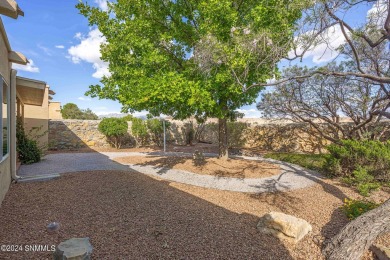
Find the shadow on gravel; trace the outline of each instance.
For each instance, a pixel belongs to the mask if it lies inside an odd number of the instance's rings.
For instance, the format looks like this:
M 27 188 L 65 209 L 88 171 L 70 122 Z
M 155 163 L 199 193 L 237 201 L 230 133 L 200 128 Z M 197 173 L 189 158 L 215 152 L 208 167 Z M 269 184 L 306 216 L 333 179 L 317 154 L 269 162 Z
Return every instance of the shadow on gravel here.
M 190 157 L 188 156 L 173 156 L 161 157 L 162 155 L 155 155 L 157 156 L 152 155 L 148 155 L 144 157 L 148 159 L 154 159 L 152 160 L 147 162 L 134 164 L 140 166 L 153 166 L 155 170 L 156 168 L 158 174 L 162 175 L 166 173 L 171 169 L 178 164 L 182 164 L 186 162 Z
M 13 184 L 1 207 L 0 214 L 1 231 L 0 236 L 0 244 L 56 244 L 72 237 L 89 237 L 94 248 L 93 259 L 288 259 L 293 259 L 284 245 L 274 237 L 260 234 L 256 228 L 258 218 L 248 214 L 238 214 L 170 186 L 169 182 L 157 180 L 135 171 L 97 171 L 93 172 L 80 172 L 76 174 L 66 174 L 61 178 L 46 182 Z M 10 253 L 0 252 L 0 259 L 8 258 L 17 259 L 35 259 L 50 258 L 51 253 L 40 253 L 26 252 Z M 58 235 L 50 235 L 45 230 L 46 225 L 53 221 L 58 221 L 61 227 Z
M 249 172 L 274 170 L 276 168 L 274 167 L 259 166 L 255 164 L 250 164 L 257 161 L 246 160 L 242 158 L 238 157 L 229 158 L 227 163 L 223 160 L 218 160 L 215 156 L 213 157 L 205 155 L 203 158 L 195 158 L 189 154 L 173 154 L 169 153 L 165 154 L 161 153 L 150 153 L 144 157 L 149 160 L 145 162 L 134 163 L 138 166 L 152 166 L 156 169 L 158 174 L 163 175 L 169 170 L 180 164 L 184 164 L 190 161 L 193 166 L 199 168 L 195 171 L 188 168 L 188 171 L 198 173 L 202 171 L 204 174 L 213 175 L 219 178 L 235 178 L 242 179 L 246 178 L 245 173 Z M 247 161 L 249 164 L 243 164 L 242 161 Z M 126 157 L 122 157 L 121 160 L 125 160 Z M 182 166 L 180 169 L 187 170 Z
M 263 202 L 267 203 L 271 205 L 277 205 L 282 211 L 286 213 L 293 212 L 298 209 L 293 206 L 303 202 L 283 192 L 279 192 L 278 188 L 281 184 L 276 181 L 267 182 L 267 189 L 271 192 L 269 193 L 249 195 L 252 197 L 258 199 Z M 314 171 L 308 170 L 302 171 L 301 168 L 285 162 L 280 162 L 280 164 L 284 166 L 287 172 L 299 172 L 299 174 L 316 183 L 320 185 L 324 191 L 334 196 L 342 202 L 348 197 L 338 188 L 323 181 L 325 177 L 321 174 Z M 338 208 L 332 213 L 331 220 L 321 229 L 321 234 L 325 239 L 324 243 L 325 243 L 334 236 L 349 222 L 342 209 Z

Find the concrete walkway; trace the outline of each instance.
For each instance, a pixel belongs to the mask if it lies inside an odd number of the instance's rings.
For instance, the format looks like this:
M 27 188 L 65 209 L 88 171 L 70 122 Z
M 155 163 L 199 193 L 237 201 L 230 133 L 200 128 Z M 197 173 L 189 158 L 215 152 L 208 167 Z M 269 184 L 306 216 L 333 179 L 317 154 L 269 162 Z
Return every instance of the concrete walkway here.
M 321 179 L 321 175 L 317 173 L 292 164 L 259 157 L 248 157 L 242 156 L 234 158 L 241 158 L 249 160 L 257 160 L 279 165 L 281 168 L 281 173 L 272 177 L 262 178 L 240 178 L 220 177 L 208 175 L 203 175 L 181 170 L 145 165 L 123 164 L 113 161 L 114 158 L 129 156 L 164 155 L 165 156 L 181 156 L 190 154 L 176 153 L 161 153 L 157 152 L 153 153 L 117 152 L 108 152 L 104 153 L 74 153 L 52 154 L 45 156 L 41 162 L 30 165 L 22 165 L 17 174 L 22 177 L 21 181 L 45 180 L 57 177 L 64 173 L 99 170 L 127 170 L 132 169 L 138 172 L 149 175 L 158 177 L 165 180 L 214 189 L 242 192 L 256 193 L 282 191 L 286 191 L 304 188 L 314 185 L 318 179 Z M 205 156 L 216 156 L 213 154 L 205 154 Z

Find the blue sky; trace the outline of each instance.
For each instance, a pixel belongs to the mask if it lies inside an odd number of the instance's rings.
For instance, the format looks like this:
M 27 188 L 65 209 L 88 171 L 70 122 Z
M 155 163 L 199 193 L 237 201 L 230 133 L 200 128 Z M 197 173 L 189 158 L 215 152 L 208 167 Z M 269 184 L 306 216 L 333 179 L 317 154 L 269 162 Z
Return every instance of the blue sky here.
M 15 66 L 20 76 L 46 81 L 56 93 L 53 101 L 60 101 L 63 105 L 70 102 L 77 104 L 81 109 L 90 108 L 99 115 L 120 112 L 121 105 L 116 101 L 92 99 L 84 96 L 89 85 L 99 83 L 99 78 L 107 72 L 107 64 L 99 60 L 99 45 L 103 40 L 99 31 L 95 28 L 90 28 L 85 17 L 79 14 L 75 6 L 79 0 L 63 0 L 59 1 L 47 0 L 17 0 L 18 4 L 25 13 L 25 17 L 20 17 L 16 20 L 2 16 L 12 49 L 23 53 L 30 61 L 29 66 Z M 325 47 L 320 47 L 308 53 L 305 64 L 312 65 L 319 65 L 335 57 L 335 52 L 325 52 Z M 358 26 L 363 21 L 369 7 L 356 10 L 351 21 L 353 26 Z M 254 105 L 242 107 L 240 111 L 245 113 L 247 117 L 259 117 L 260 113 Z M 339 37 L 341 33 L 336 30 L 330 34 L 336 47 L 345 40 Z M 87 2 L 106 9 L 106 0 L 91 0 Z M 281 66 L 287 66 L 289 63 L 283 62 Z M 135 115 L 146 115 L 145 111 Z
M 115 112 L 119 112 L 121 107 L 119 103 L 114 101 L 93 99 L 84 96 L 85 91 L 87 91 L 89 85 L 98 83 L 100 79 L 91 76 L 97 72 L 93 67 L 93 63 L 88 62 L 80 59 L 76 64 L 78 56 L 82 56 L 82 53 L 77 53 L 72 57 L 68 51 L 73 47 L 81 44 L 83 37 L 87 37 L 90 30 L 87 20 L 81 15 L 75 7 L 77 0 L 56 1 L 48 0 L 17 0 L 18 4 L 25 13 L 25 17 L 20 17 L 16 20 L 3 16 L 2 17 L 12 49 L 23 53 L 33 63 L 25 67 L 17 66 L 18 74 L 20 76 L 41 80 L 47 82 L 56 93 L 54 100 L 59 101 L 63 104 L 70 102 L 76 103 L 81 108 L 90 108 L 97 113 L 101 114 Z M 84 55 L 91 55 L 90 60 L 98 59 L 99 54 L 93 53 L 84 53 Z

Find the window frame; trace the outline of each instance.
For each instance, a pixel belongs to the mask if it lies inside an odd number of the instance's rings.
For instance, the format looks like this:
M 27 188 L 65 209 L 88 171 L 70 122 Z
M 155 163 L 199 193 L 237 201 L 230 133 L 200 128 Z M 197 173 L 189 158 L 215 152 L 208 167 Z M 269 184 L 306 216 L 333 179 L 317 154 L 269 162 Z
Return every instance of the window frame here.
M 1 89 L 0 93 L 0 97 L 1 103 L 0 112 L 2 117 L 0 121 L 0 127 L 1 131 L 0 138 L 0 146 L 2 151 L 0 154 L 0 164 L 2 163 L 9 157 L 10 153 L 10 113 L 10 87 L 7 83 L 2 75 L 0 73 L 0 89 Z M 4 85 L 6 88 L 6 92 L 7 98 L 6 96 L 7 108 L 7 115 L 6 113 L 7 119 L 7 141 L 6 139 L 7 145 L 7 152 L 4 156 L 3 153 L 3 148 L 2 150 L 4 140 L 3 137 L 3 103 L 4 89 Z

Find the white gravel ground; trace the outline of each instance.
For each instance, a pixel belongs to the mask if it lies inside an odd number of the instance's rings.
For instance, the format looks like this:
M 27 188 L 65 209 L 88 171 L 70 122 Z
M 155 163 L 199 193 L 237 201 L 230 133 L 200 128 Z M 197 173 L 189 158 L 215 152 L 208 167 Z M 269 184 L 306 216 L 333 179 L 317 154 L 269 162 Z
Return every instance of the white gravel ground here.
M 128 152 L 106 152 L 102 153 L 76 153 L 50 154 L 44 157 L 42 161 L 38 163 L 30 165 L 22 165 L 17 174 L 25 181 L 32 180 L 37 180 L 36 176 L 43 177 L 48 176 L 58 177 L 58 174 L 73 172 L 100 170 L 126 170 L 133 169 L 141 173 L 158 177 L 170 181 L 202 187 L 231 191 L 255 193 L 296 190 L 314 185 L 321 175 L 313 171 L 307 170 L 295 165 L 275 160 L 258 157 L 248 157 L 242 156 L 237 158 L 252 160 L 258 160 L 279 165 L 281 169 L 281 173 L 272 177 L 262 178 L 241 178 L 219 177 L 215 176 L 198 174 L 186 171 L 152 166 L 144 166 L 128 164 L 121 164 L 112 160 L 116 158 L 130 156 L 140 156 L 149 154 L 167 156 L 174 156 L 187 155 L 182 153 L 150 153 Z M 204 154 L 207 156 L 215 156 L 212 154 Z

